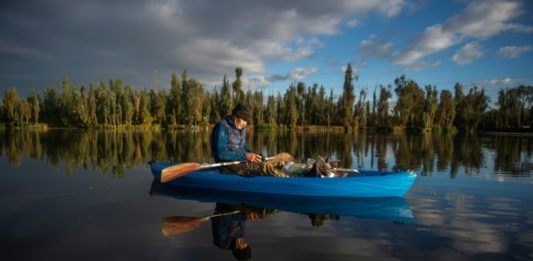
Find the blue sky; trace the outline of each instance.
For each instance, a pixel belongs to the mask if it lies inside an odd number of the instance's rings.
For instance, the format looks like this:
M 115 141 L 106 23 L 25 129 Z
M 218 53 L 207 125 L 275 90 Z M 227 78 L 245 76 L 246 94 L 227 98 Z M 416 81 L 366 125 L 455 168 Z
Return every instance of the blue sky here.
M 2 92 L 7 88 L 14 85 L 23 97 L 35 89 L 38 93 L 51 84 L 58 86 L 61 79 L 67 75 L 76 84 L 87 86 L 100 80 L 107 81 L 111 78 L 120 78 L 137 89 L 152 88 L 156 79 L 159 88 L 168 88 L 172 72 L 180 73 L 187 68 L 190 76 L 203 82 L 207 90 L 220 85 L 225 73 L 233 81 L 235 67 L 244 68 L 244 88 L 261 88 L 268 94 L 282 92 L 293 82 L 303 81 L 308 86 L 316 83 L 337 93 L 341 92 L 345 65 L 350 62 L 360 79 L 355 84 L 357 93 L 365 88 L 370 92 L 378 85 L 392 84 L 395 78 L 403 74 L 419 83 L 421 87 L 428 84 L 435 85 L 439 90 L 451 89 L 457 81 L 467 88 L 475 85 L 484 88 L 494 101 L 496 91 L 506 87 L 514 87 L 520 84 L 533 85 L 533 2 L 525 0 L 500 1 L 494 0 L 465 1 L 381 0 L 349 1 L 243 1 L 194 0 L 122 1 L 58 1 L 3 1 L 0 7 L 0 85 Z

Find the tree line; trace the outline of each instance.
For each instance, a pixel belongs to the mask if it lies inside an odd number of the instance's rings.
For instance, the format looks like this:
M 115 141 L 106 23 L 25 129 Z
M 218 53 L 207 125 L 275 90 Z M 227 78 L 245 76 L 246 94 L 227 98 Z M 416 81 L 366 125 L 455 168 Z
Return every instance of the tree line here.
M 54 127 L 109 128 L 139 126 L 149 127 L 158 126 L 169 129 L 199 126 L 210 126 L 229 114 L 235 104 L 242 102 L 250 104 L 254 110 L 252 125 L 256 128 L 295 128 L 317 126 L 341 126 L 346 130 L 358 131 L 368 129 L 389 130 L 414 130 L 423 131 L 438 130 L 451 131 L 458 130 L 471 131 L 479 129 L 493 130 L 528 129 L 533 125 L 533 87 L 521 85 L 513 88 L 499 90 L 495 108 L 489 108 L 489 99 L 482 88 L 472 87 L 465 93 L 460 83 L 455 84 L 453 93 L 448 90 L 438 91 L 435 85 L 419 86 L 417 82 L 402 75 L 394 80 L 394 84 L 375 86 L 371 98 L 367 89 L 359 88 L 357 93 L 355 83 L 359 79 L 348 63 L 344 77 L 343 92 L 338 95 L 321 85 L 315 84 L 308 86 L 303 82 L 291 83 L 283 94 L 265 94 L 262 90 L 244 91 L 241 78 L 243 73 L 242 68 L 236 68 L 234 81 L 230 84 L 227 75 L 223 77 L 221 86 L 209 91 L 197 80 L 189 77 L 186 70 L 179 76 L 175 73 L 171 75 L 170 88 L 137 90 L 132 85 L 125 85 L 121 79 L 112 79 L 108 82 L 100 81 L 95 85 L 91 83 L 88 87 L 75 85 L 66 77 L 62 79 L 59 91 L 54 85 L 48 86 L 40 96 L 34 90 L 27 98 L 19 98 L 15 87 L 8 88 L 4 91 L 0 116 L 1 121 L 12 127 L 34 126 L 40 124 Z M 393 92 L 398 100 L 391 102 Z

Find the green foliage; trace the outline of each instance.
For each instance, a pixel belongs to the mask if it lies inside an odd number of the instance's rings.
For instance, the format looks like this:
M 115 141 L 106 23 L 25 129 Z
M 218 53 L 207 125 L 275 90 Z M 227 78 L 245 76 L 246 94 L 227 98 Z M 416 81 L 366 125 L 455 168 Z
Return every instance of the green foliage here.
M 455 118 L 456 112 L 456 105 L 455 101 L 452 96 L 451 92 L 447 90 L 442 90 L 440 94 L 440 101 L 437 108 L 436 117 L 435 121 L 436 125 L 443 129 L 447 130 L 451 130 L 453 127 L 453 123 Z
M 392 96 L 391 89 L 391 85 L 386 88 L 384 86 L 380 86 L 380 94 L 377 106 L 377 112 L 376 119 L 377 117 L 376 127 L 379 128 L 388 128 L 390 127 L 389 120 L 389 100 Z
M 233 107 L 233 103 L 231 97 L 231 92 L 229 86 L 229 80 L 228 80 L 226 75 L 224 75 L 222 87 L 220 96 L 219 107 L 219 114 L 222 116 L 228 115 L 230 114 Z
M 6 117 L 8 122 L 10 123 L 14 123 L 17 117 L 16 116 L 16 110 L 18 102 L 18 95 L 15 87 L 11 87 L 7 89 L 6 89 L 2 100 L 3 104 L 3 109 L 5 112 Z
M 281 128 L 316 129 L 323 125 L 330 129 L 334 126 L 342 126 L 343 130 L 363 131 L 370 128 L 380 131 L 402 132 L 406 130 L 420 130 L 442 132 L 452 132 L 457 129 L 470 132 L 479 128 L 503 130 L 529 130 L 533 124 L 533 86 L 522 86 L 500 90 L 496 106 L 487 112 L 489 100 L 483 89 L 472 87 L 465 96 L 461 83 L 454 86 L 455 93 L 445 90 L 438 92 L 436 86 L 429 85 L 422 88 L 414 81 L 403 75 L 394 80 L 396 104 L 391 111 L 392 87 L 380 85 L 375 87 L 371 102 L 367 100 L 367 89 L 361 89 L 357 101 L 354 91 L 353 79 L 357 79 L 349 63 L 344 76 L 344 87 L 341 95 L 336 95 L 331 88 L 326 95 L 326 88 L 317 84 L 306 86 L 304 82 L 292 83 L 285 92 L 267 95 L 261 90 L 242 92 L 242 69 L 236 68 L 236 79 L 231 87 L 225 74 L 220 89 L 208 90 L 197 80 L 189 77 L 186 70 L 179 76 L 172 73 L 169 88 L 136 90 L 132 85 L 124 86 L 122 79 L 110 79 L 107 84 L 100 80 L 96 85 L 90 84 L 88 89 L 71 83 L 67 76 L 62 79 L 59 93 L 54 85 L 48 86 L 40 96 L 34 92 L 26 98 L 18 99 L 16 87 L 7 88 L 3 94 L 0 120 L 10 126 L 33 127 L 45 122 L 45 126 L 88 128 L 142 129 L 177 128 L 204 126 L 211 126 L 229 113 L 238 101 L 250 104 L 254 111 L 251 126 L 264 129 Z
M 345 73 L 342 98 L 340 103 L 342 124 L 345 128 L 346 131 L 352 126 L 353 122 L 353 109 L 355 98 L 353 80 L 358 77 L 354 77 L 352 69 L 351 64 L 348 64 Z
M 242 68 L 238 67 L 235 69 L 236 75 L 236 79 L 232 84 L 234 96 L 233 101 L 234 99 L 235 103 L 238 103 L 243 101 L 245 96 L 243 91 L 242 88 L 242 84 L 241 77 L 243 73 L 243 72 Z
M 419 88 L 418 84 L 415 81 L 406 79 L 405 74 L 395 80 L 396 89 L 394 90 L 398 97 L 398 100 L 394 108 L 395 114 L 398 118 L 400 126 L 403 128 L 420 129 L 424 127 L 423 115 L 424 109 L 424 103 L 425 99 L 423 90 Z

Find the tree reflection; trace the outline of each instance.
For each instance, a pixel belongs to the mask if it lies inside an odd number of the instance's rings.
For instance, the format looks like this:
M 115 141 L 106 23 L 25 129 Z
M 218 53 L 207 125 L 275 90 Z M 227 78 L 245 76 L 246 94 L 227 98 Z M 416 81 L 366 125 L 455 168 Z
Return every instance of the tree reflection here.
M 414 170 L 423 175 L 429 175 L 434 172 L 449 172 L 452 179 L 462 168 L 466 173 L 477 174 L 482 167 L 494 167 L 494 171 L 516 175 L 529 175 L 533 167 L 529 160 L 533 150 L 533 139 L 526 136 L 492 135 L 492 136 L 440 134 L 396 135 L 372 134 L 346 134 L 342 132 L 328 131 L 256 131 L 250 133 L 249 145 L 253 150 L 270 156 L 283 151 L 291 153 L 301 162 L 320 156 L 341 160 L 344 167 L 385 170 L 406 168 Z M 151 160 L 160 161 L 189 162 L 212 162 L 209 131 L 155 131 L 151 132 L 106 130 L 98 131 L 63 130 L 36 131 L 7 129 L 0 132 L 0 155 L 4 156 L 11 166 L 19 166 L 24 157 L 46 161 L 53 166 L 64 164 L 67 175 L 71 175 L 77 168 L 95 170 L 118 177 L 124 176 L 129 168 L 144 165 Z

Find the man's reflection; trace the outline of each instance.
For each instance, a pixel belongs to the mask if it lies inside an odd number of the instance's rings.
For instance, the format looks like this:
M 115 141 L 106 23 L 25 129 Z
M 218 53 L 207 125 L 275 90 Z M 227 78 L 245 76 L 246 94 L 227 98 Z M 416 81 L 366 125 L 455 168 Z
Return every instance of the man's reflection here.
M 211 220 L 213 241 L 214 245 L 221 249 L 230 250 L 235 258 L 239 260 L 247 260 L 251 258 L 251 247 L 245 239 L 245 227 L 246 221 L 253 220 L 263 219 L 272 215 L 278 212 L 277 210 L 238 204 L 240 205 L 216 203 L 214 214 L 209 216 L 197 217 L 172 216 L 163 218 L 162 222 L 163 228 L 163 234 L 166 236 L 171 236 L 187 232 L 198 228 L 204 222 Z M 326 220 L 339 220 L 339 215 L 313 214 L 308 214 L 312 225 L 316 227 L 322 226 Z
M 218 216 L 211 219 L 212 227 L 213 241 L 216 246 L 222 249 L 231 250 L 234 257 L 240 260 L 247 260 L 251 258 L 251 248 L 245 240 L 245 222 L 248 220 L 262 219 L 274 213 L 274 210 L 240 205 L 234 205 L 219 203 L 217 203 L 215 209 L 215 214 L 219 214 L 226 213 L 238 210 L 240 212 L 229 215 Z

